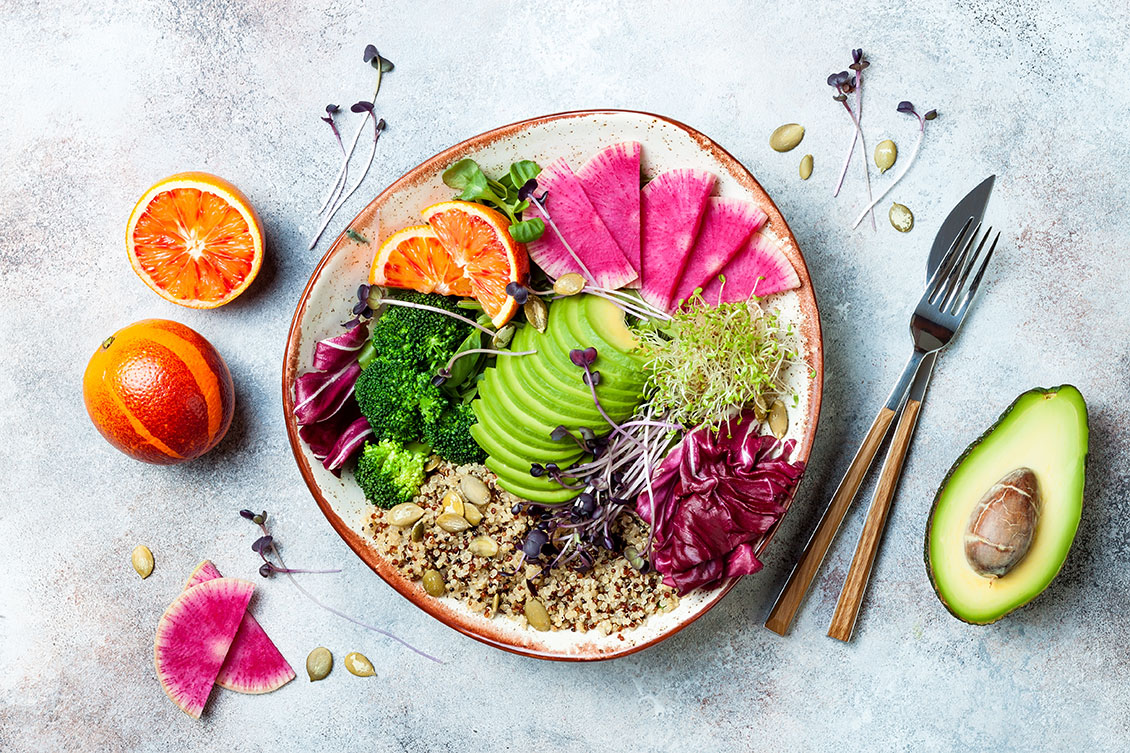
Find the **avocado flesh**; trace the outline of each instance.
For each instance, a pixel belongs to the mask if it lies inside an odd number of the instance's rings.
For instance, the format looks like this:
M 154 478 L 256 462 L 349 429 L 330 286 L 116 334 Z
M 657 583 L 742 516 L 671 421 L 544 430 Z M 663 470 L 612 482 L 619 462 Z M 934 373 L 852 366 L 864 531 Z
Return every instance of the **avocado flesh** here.
M 977 624 L 992 623 L 1038 596 L 1058 574 L 1070 549 L 1080 520 L 1088 444 L 1087 410 L 1083 397 L 1075 387 L 1066 385 L 1050 389 L 1035 389 L 1021 395 L 985 434 L 968 447 L 947 475 L 935 499 L 927 527 L 925 552 L 928 573 L 939 599 L 958 619 Z M 1035 535 L 1025 556 L 1002 577 L 990 578 L 977 574 L 965 558 L 964 539 L 970 515 L 986 491 L 1012 470 L 1023 467 L 1032 469 L 1037 479 L 1041 500 Z

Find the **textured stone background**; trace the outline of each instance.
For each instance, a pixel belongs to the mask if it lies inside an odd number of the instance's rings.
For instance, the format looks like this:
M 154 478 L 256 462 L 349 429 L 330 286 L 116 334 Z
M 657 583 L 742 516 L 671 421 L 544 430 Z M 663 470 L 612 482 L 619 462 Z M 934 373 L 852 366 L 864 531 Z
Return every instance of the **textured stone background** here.
M 1127 11 L 1029 0 L 863 0 L 802 9 L 800 3 L 442 3 L 226 1 L 97 3 L 0 0 L 0 275 L 6 367 L 0 375 L 0 750 L 544 750 L 1125 750 L 1130 743 L 1128 675 L 1130 452 L 1127 445 L 1127 228 Z M 557 665 L 511 656 L 462 637 L 409 606 L 353 557 L 316 510 L 292 462 L 280 409 L 280 361 L 292 307 L 318 256 L 304 247 L 336 150 L 318 117 L 327 101 L 347 105 L 371 91 L 372 73 L 359 59 L 369 41 L 397 63 L 379 106 L 390 125 L 372 175 L 331 227 L 331 236 L 385 184 L 435 151 L 474 133 L 541 113 L 588 107 L 638 108 L 674 116 L 710 134 L 750 167 L 779 202 L 809 260 L 822 308 L 827 365 L 824 410 L 809 476 L 761 575 L 748 579 L 695 627 L 642 654 L 603 665 Z M 927 504 L 951 460 L 1022 390 L 1067 382 L 1080 386 L 1091 407 L 1091 461 L 1082 526 L 1063 573 L 1041 599 L 994 627 L 976 628 L 953 620 L 932 596 L 920 557 Z M 905 322 L 934 230 L 953 201 L 991 171 L 1000 175 L 989 216 L 1006 234 L 984 296 L 955 347 L 941 361 L 854 643 L 843 645 L 823 635 L 863 517 L 856 509 L 790 637 L 782 639 L 760 627 L 772 597 L 906 355 Z M 253 533 L 234 513 L 243 506 L 268 508 L 291 562 L 345 567 L 345 573 L 308 582 L 325 600 L 398 632 L 448 661 L 440 667 L 313 608 L 286 581 L 261 582 L 255 612 L 297 669 L 314 645 L 365 652 L 379 666 L 379 680 L 359 680 L 338 669 L 325 683 L 298 681 L 264 698 L 219 692 L 200 723 L 170 705 L 153 677 L 151 640 L 156 620 L 198 558 L 212 557 L 228 575 L 254 576 Z M 80 377 L 89 354 L 112 330 L 149 316 L 175 318 L 201 331 L 226 355 L 240 402 L 233 429 L 215 453 L 182 468 L 155 468 L 128 461 L 99 438 L 81 408 Z M 267 226 L 270 253 L 259 280 L 240 300 L 216 312 L 193 312 L 162 302 L 131 273 L 122 250 L 123 226 L 135 198 L 158 177 L 184 169 L 208 169 L 232 179 L 253 199 Z M 891 196 L 915 210 L 918 228 L 908 235 L 845 228 L 860 207 L 862 180 L 856 163 L 838 201 L 829 194 L 851 127 L 823 81 L 860 44 L 870 53 L 865 122 L 871 145 L 889 135 L 908 153 L 915 123 L 893 109 L 900 98 L 940 110 L 916 166 Z M 766 147 L 771 128 L 790 120 L 809 128 L 801 149 L 781 156 Z M 128 566 L 128 551 L 141 541 L 155 552 L 158 569 L 142 583 Z M 813 180 L 799 182 L 796 163 L 806 151 L 816 155 Z

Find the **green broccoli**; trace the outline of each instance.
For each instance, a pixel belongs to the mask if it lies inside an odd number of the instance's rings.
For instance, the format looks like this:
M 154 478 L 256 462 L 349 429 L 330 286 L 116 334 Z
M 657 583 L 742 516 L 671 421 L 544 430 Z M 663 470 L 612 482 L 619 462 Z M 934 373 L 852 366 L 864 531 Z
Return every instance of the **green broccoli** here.
M 405 446 L 390 440 L 385 440 L 375 443 L 366 443 L 355 470 L 355 478 L 369 501 L 380 508 L 389 509 L 400 503 L 413 501 L 424 479 L 424 467 L 428 454 L 426 447 L 415 445 Z
M 452 402 L 436 420 L 426 422 L 424 428 L 424 439 L 441 458 L 455 464 L 478 463 L 485 459 L 485 453 L 470 433 L 470 428 L 478 421 L 468 402 Z
M 373 324 L 371 339 L 377 353 L 381 357 L 394 354 L 409 360 L 417 361 L 420 369 L 433 372 L 446 364 L 448 360 L 456 351 L 471 329 L 468 325 L 456 319 L 432 311 L 389 305 Z M 425 294 L 409 291 L 397 296 L 399 300 L 432 306 L 463 315 L 467 314 L 457 306 L 459 299 L 435 294 Z
M 447 397 L 432 382 L 434 372 L 421 368 L 415 361 L 398 354 L 385 353 L 378 356 L 361 372 L 355 384 L 355 394 L 358 405 L 379 439 L 389 439 L 403 443 L 418 440 L 424 436 L 426 424 L 434 422 L 448 406 Z

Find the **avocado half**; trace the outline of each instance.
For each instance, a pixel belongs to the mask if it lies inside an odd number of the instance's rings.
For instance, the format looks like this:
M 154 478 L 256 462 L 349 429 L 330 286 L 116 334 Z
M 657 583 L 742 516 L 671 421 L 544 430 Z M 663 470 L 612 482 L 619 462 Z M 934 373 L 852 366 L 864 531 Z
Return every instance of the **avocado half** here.
M 1088 445 L 1087 407 L 1079 390 L 1070 384 L 1048 389 L 1037 388 L 1021 394 L 988 430 L 965 450 L 948 472 L 936 495 L 928 520 L 925 539 L 925 562 L 932 585 L 941 602 L 955 617 L 972 624 L 992 623 L 1040 595 L 1060 571 L 1076 534 L 1081 515 Z M 975 571 L 966 558 L 964 539 L 972 513 L 989 490 L 1006 475 L 1019 468 L 1030 468 L 1036 476 L 1040 495 L 1038 523 L 1026 555 L 1001 577 L 986 577 Z

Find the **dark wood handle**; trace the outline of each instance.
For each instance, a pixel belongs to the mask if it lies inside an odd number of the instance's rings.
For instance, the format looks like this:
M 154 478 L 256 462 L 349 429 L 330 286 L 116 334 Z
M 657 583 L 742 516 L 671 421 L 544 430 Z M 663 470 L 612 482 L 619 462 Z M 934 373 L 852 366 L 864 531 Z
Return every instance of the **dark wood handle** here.
M 767 628 L 781 635 L 786 634 L 827 552 L 830 547 L 894 417 L 894 411 L 884 406 L 879 412 L 836 491 L 775 604 L 765 624 Z
M 921 402 L 909 399 L 901 416 L 882 468 L 876 490 L 846 579 L 829 628 L 828 635 L 842 641 L 850 640 L 861 604 L 886 525 L 890 508 L 902 470 L 904 460 L 914 433 Z

